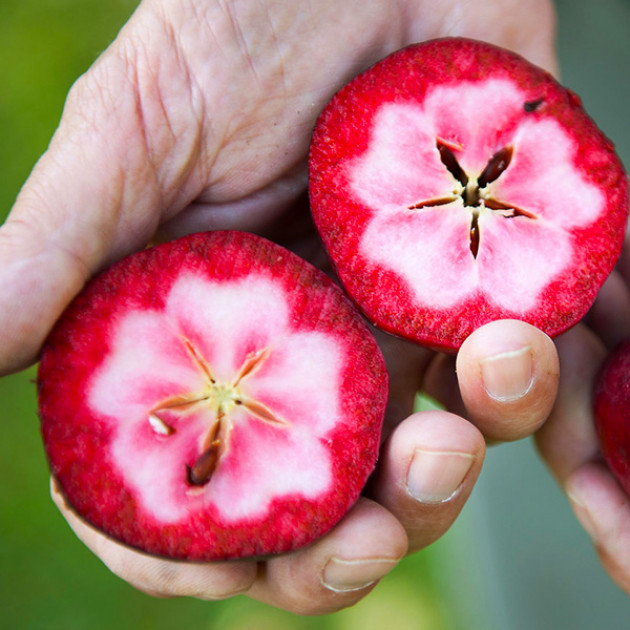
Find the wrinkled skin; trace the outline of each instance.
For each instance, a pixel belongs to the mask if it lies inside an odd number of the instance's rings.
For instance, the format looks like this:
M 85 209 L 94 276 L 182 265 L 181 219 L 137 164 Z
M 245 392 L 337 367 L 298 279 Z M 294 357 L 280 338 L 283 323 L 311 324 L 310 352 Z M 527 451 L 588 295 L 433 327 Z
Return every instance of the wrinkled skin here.
M 241 229 L 263 233 L 321 264 L 323 259 L 305 212 L 306 157 L 311 129 L 322 106 L 343 83 L 375 61 L 407 43 L 448 35 L 475 36 L 514 50 L 555 72 L 553 10 L 547 0 L 415 0 L 296 0 L 292 2 L 241 0 L 145 0 L 108 50 L 71 90 L 58 131 L 22 190 L 6 224 L 0 230 L 0 370 L 8 374 L 32 363 L 56 318 L 89 277 L 109 263 L 154 241 L 205 229 Z M 304 550 L 267 560 L 193 565 L 148 557 L 111 541 L 80 521 L 53 486 L 53 496 L 74 531 L 115 573 L 141 590 L 160 596 L 190 595 L 211 600 L 241 593 L 297 613 L 327 613 L 356 603 L 406 554 L 430 544 L 448 529 L 470 494 L 482 464 L 486 440 L 513 440 L 536 432 L 551 412 L 558 383 L 558 357 L 553 343 L 540 332 L 521 322 L 503 321 L 479 329 L 465 343 L 457 358 L 457 377 L 453 360 L 385 336 L 379 337 L 388 360 L 392 383 L 387 437 L 378 470 L 360 503 L 326 536 Z M 580 517 L 592 532 L 608 571 L 630 591 L 629 505 L 608 474 L 596 463 L 597 450 L 590 424 L 589 389 L 595 368 L 629 321 L 628 264 L 624 273 L 613 276 L 593 317 L 593 327 L 579 326 L 557 342 L 561 361 L 567 360 L 550 420 L 538 433 L 539 446 L 561 484 L 570 489 Z M 411 414 L 414 392 L 421 387 L 439 397 L 450 411 Z M 608 331 L 605 340 L 596 336 L 600 327 Z

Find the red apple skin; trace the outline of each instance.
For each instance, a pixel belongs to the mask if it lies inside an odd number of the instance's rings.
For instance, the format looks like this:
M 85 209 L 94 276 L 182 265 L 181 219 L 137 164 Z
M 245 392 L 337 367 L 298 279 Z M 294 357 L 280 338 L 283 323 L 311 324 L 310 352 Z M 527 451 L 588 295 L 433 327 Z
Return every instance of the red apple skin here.
M 596 384 L 594 396 L 594 418 L 602 454 L 608 466 L 626 493 L 630 495 L 630 339 L 620 345 L 607 360 L 602 369 Z

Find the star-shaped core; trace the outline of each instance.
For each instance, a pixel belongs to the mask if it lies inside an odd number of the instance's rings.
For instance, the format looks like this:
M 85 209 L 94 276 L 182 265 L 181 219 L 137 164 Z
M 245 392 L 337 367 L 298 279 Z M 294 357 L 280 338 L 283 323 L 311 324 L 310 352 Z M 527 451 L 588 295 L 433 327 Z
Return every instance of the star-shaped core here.
M 472 255 L 476 258 L 478 253 L 480 237 L 478 221 L 480 208 L 486 208 L 497 211 L 506 218 L 521 216 L 533 219 L 537 218 L 535 214 L 494 198 L 487 185 L 496 180 L 508 167 L 512 158 L 513 150 L 511 146 L 504 147 L 495 153 L 489 160 L 479 177 L 469 176 L 459 164 L 453 150 L 448 142 L 438 138 L 436 144 L 442 162 L 450 173 L 454 176 L 456 183 L 451 195 L 434 199 L 425 200 L 409 206 L 410 210 L 420 209 L 449 204 L 461 196 L 465 206 L 473 208 L 470 230 L 470 248 Z
M 158 403 L 150 412 L 148 418 L 152 428 L 157 434 L 168 436 L 174 434 L 176 430 L 166 417 L 166 413 L 185 416 L 190 411 L 205 407 L 212 419 L 211 423 L 201 441 L 201 452 L 195 463 L 187 468 L 188 482 L 194 486 L 202 486 L 209 482 L 217 466 L 221 456 L 228 446 L 232 422 L 230 413 L 236 406 L 243 406 L 254 418 L 278 426 L 288 426 L 287 422 L 278 416 L 262 403 L 247 395 L 242 386 L 247 377 L 258 371 L 270 354 L 269 349 L 265 348 L 249 354 L 231 382 L 221 382 L 215 378 L 211 367 L 195 346 L 187 339 L 183 339 L 183 343 L 194 364 L 202 373 L 206 383 L 202 389 L 172 396 Z

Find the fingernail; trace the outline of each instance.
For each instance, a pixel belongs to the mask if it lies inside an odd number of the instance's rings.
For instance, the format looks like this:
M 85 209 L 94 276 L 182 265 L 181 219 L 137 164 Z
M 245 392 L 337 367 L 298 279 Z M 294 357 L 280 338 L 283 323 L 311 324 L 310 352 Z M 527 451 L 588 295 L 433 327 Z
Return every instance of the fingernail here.
M 489 396 L 497 401 L 508 402 L 517 400 L 525 395 L 532 386 L 533 378 L 533 362 L 531 346 L 527 346 L 518 350 L 498 354 L 481 360 L 481 373 L 484 387 Z
M 591 514 L 584 501 L 575 490 L 567 490 L 567 495 L 576 516 L 578 520 L 589 536 L 594 540 L 597 538 L 597 531 Z
M 321 580 L 322 585 L 335 592 L 349 592 L 363 589 L 373 584 L 385 576 L 398 563 L 398 559 L 380 558 L 375 558 L 355 560 L 347 560 L 334 557 L 329 560 L 324 569 Z
M 432 451 L 427 451 L 418 449 L 415 453 L 408 472 L 407 481 L 407 492 L 416 500 L 427 503 L 439 503 L 447 500 L 457 492 L 473 463 L 475 456 L 468 453 Z

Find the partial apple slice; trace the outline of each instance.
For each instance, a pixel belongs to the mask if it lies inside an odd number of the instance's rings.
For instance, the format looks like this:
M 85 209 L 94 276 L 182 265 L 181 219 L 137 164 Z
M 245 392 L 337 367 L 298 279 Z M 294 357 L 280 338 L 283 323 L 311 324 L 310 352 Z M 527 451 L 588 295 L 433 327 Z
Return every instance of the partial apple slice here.
M 609 356 L 601 370 L 596 383 L 594 394 L 594 419 L 602 454 L 608 466 L 626 493 L 630 496 L 630 340 L 626 340 Z
M 51 468 L 69 502 L 83 518 L 116 539 L 156 555 L 205 561 L 265 555 L 296 549 L 327 532 L 355 502 L 376 461 L 388 387 L 383 358 L 365 323 L 341 290 L 321 272 L 288 251 L 255 235 L 235 232 L 215 232 L 191 236 L 132 255 L 93 280 L 64 313 L 44 347 L 39 373 L 41 427 Z
M 620 254 L 628 209 L 627 176 L 611 144 L 584 111 L 577 97 L 542 70 L 515 54 L 481 42 L 449 37 L 406 48 L 381 61 L 342 89 L 327 106 L 315 127 L 310 156 L 310 194 L 313 217 L 343 286 L 373 323 L 388 331 L 438 349 L 455 351 L 474 329 L 492 320 L 511 317 L 528 321 L 553 336 L 565 331 L 583 317 Z

